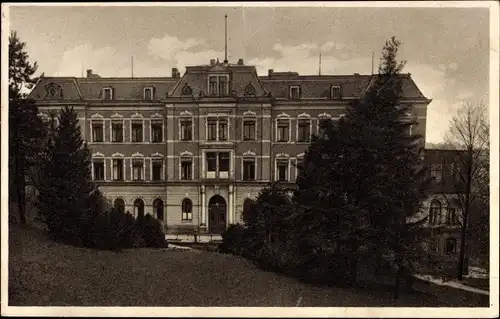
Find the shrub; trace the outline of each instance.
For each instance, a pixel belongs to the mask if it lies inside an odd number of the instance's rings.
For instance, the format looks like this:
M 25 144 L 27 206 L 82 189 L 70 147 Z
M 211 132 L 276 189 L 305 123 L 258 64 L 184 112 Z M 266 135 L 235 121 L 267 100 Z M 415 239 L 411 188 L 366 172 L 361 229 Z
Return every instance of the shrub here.
M 168 246 L 163 229 L 163 227 L 161 223 L 150 215 L 149 214 L 144 217 L 139 216 L 137 220 L 137 225 L 138 229 L 141 233 L 146 247 L 151 247 L 164 248 Z

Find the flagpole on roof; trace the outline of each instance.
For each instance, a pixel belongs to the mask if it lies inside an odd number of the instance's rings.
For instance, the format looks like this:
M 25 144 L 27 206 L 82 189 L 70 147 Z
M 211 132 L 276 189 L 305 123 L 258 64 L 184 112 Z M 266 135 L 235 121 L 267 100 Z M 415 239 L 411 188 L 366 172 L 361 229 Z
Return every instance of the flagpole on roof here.
M 374 73 L 374 53 L 372 50 L 372 58 L 371 71 L 372 76 Z

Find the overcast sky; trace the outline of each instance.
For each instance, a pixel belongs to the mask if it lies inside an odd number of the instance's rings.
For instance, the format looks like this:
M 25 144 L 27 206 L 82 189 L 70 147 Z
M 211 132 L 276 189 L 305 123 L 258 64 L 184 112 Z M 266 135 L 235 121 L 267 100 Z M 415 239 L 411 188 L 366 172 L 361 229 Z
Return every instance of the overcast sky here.
M 134 76 L 170 76 L 172 67 L 178 67 L 182 73 L 185 65 L 207 64 L 211 58 L 224 59 L 224 14 L 228 14 L 228 52 L 230 63 L 242 58 L 248 64 L 255 64 L 260 75 L 265 75 L 270 67 L 276 71 L 295 71 L 305 75 L 318 73 L 318 55 L 322 51 L 322 74 L 371 74 L 372 51 L 377 67 L 384 41 L 394 35 L 403 42 L 398 58 L 408 60 L 404 72 L 410 73 L 425 96 L 434 100 L 428 107 L 427 142 L 441 142 L 446 131 L 450 118 L 463 101 L 488 101 L 489 81 L 489 10 L 481 8 L 308 8 L 173 7 L 10 7 L 10 25 L 26 43 L 30 58 L 39 63 L 39 71 L 48 76 L 81 76 L 82 69 L 92 69 L 101 76 L 131 76 L 131 56 L 134 56 Z

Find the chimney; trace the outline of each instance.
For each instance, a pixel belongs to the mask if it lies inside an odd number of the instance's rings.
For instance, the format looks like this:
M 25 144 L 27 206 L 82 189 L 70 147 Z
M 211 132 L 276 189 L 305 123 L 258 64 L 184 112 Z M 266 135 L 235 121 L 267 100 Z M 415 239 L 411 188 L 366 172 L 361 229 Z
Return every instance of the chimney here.
M 87 78 L 89 78 L 93 77 L 93 74 L 92 69 L 88 69 L 86 70 Z
M 271 77 L 273 75 L 274 71 L 273 69 L 268 69 L 268 76 Z
M 180 73 L 177 68 L 172 68 L 172 78 L 178 78 L 180 77 Z
M 357 73 L 354 73 L 355 76 L 359 76 L 361 74 Z
M 215 65 L 216 64 L 216 60 L 214 59 L 210 59 L 210 65 Z
M 238 60 L 237 64 L 240 65 L 244 65 L 243 59 L 238 59 Z

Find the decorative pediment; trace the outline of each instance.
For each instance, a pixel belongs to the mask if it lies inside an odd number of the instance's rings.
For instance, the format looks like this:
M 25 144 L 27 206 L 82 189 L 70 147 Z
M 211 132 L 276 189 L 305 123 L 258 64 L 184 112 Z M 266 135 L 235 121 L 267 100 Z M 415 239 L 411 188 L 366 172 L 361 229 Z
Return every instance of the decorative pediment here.
M 252 111 L 248 110 L 249 111 L 245 111 L 243 114 L 243 116 L 249 116 L 247 117 L 256 116 L 256 113 Z
M 91 118 L 103 118 L 103 116 L 98 113 L 94 113 L 96 114 L 91 115 Z
M 124 157 L 124 154 L 117 152 L 118 153 L 114 153 L 113 152 L 112 157 Z
M 275 156 L 278 157 L 285 158 L 289 158 L 290 156 L 288 154 L 284 153 L 279 153 Z
M 144 157 L 144 155 L 138 152 L 134 153 L 130 156 L 133 157 Z
M 279 118 L 284 118 L 284 117 L 288 118 L 291 116 L 285 113 L 282 113 L 277 116 Z
M 302 113 L 298 115 L 299 119 L 301 117 L 309 118 L 312 117 L 308 114 L 306 113 Z
M 120 114 L 116 113 L 112 115 L 111 114 L 111 118 L 122 118 L 124 117 Z
M 92 156 L 93 157 L 104 157 L 105 155 L 99 152 L 95 152 L 97 153 L 93 153 Z
M 136 112 L 135 114 L 131 115 L 131 118 L 143 118 L 143 115 Z
M 318 118 L 323 119 L 327 119 L 331 118 L 331 115 L 327 113 L 322 113 L 318 115 Z
M 45 86 L 46 95 L 44 96 L 47 98 L 55 98 L 55 99 L 64 97 L 63 96 L 62 86 L 61 88 L 61 86 L 52 82 Z
M 255 153 L 250 150 L 249 150 L 245 152 L 244 151 L 243 156 L 254 156 L 257 154 Z
M 181 93 L 181 95 L 192 95 L 193 93 L 193 91 L 191 87 L 190 87 L 186 82 L 182 88 Z
M 186 110 L 184 112 L 183 110 L 180 114 L 180 116 L 190 117 L 194 115 L 190 112 Z
M 150 117 L 153 118 L 163 118 L 163 116 L 161 114 L 157 113 L 154 114 Z
M 188 151 L 184 151 L 180 153 L 180 156 L 193 156 L 193 153 Z
M 156 152 L 156 153 L 151 154 L 151 157 L 164 157 L 164 155 L 160 153 Z
M 226 68 L 224 66 L 220 65 L 216 65 L 218 64 L 215 65 L 211 68 L 208 70 L 211 72 L 222 72 L 226 71 Z

